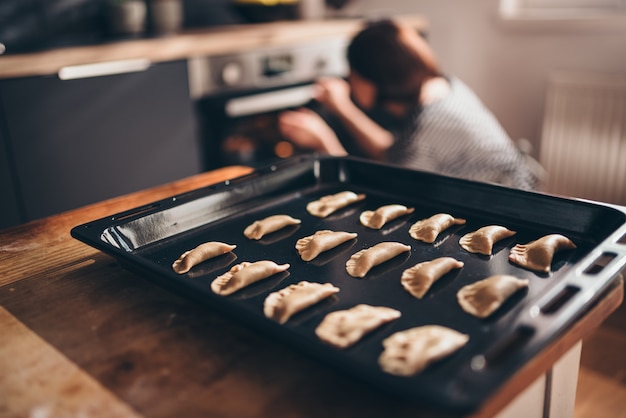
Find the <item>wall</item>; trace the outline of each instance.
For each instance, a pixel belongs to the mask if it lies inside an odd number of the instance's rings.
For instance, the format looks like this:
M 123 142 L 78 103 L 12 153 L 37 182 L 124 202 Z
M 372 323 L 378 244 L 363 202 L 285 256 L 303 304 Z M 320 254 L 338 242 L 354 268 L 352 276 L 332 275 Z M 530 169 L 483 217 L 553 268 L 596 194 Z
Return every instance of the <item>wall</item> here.
M 502 21 L 498 15 L 498 0 L 384 0 L 353 0 L 351 7 L 352 12 L 371 16 L 392 15 L 406 13 L 419 13 L 425 15 L 431 23 L 429 38 L 445 71 L 458 76 L 471 86 L 496 115 L 512 138 L 528 138 L 535 147 L 534 154 L 538 155 L 547 78 L 551 72 L 559 70 L 592 71 L 626 74 L 626 22 L 621 28 L 596 26 L 578 29 L 564 26 L 536 25 L 517 27 Z

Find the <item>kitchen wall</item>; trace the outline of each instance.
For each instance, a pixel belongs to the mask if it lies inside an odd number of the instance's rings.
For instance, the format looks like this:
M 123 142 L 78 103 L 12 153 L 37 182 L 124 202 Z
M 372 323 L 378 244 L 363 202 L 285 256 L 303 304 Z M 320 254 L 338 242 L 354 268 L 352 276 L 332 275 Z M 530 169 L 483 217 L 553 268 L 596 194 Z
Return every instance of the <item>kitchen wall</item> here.
M 551 72 L 559 70 L 587 71 L 626 74 L 626 23 L 619 27 L 597 24 L 582 28 L 563 24 L 513 25 L 502 21 L 498 15 L 498 0 L 380 0 L 353 0 L 350 12 L 372 16 L 380 16 L 407 13 L 419 13 L 425 15 L 431 23 L 429 38 L 445 71 L 458 76 L 471 86 L 496 115 L 512 138 L 528 138 L 535 147 L 534 154 L 538 156 L 547 79 Z

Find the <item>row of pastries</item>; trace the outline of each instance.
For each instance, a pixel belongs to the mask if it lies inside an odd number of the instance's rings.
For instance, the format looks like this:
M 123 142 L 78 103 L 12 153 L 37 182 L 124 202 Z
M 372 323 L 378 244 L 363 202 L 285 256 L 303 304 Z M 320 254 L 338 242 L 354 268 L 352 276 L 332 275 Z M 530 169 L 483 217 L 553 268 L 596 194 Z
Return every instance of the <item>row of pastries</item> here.
M 438 325 L 426 325 L 394 333 L 383 341 L 383 351 L 379 358 L 380 367 L 386 372 L 397 375 L 410 376 L 418 373 L 432 363 L 455 352 L 467 343 L 469 336 L 455 330 Z M 356 344 L 364 335 L 401 316 L 400 311 L 389 307 L 359 304 L 349 309 L 331 312 L 324 317 L 315 330 L 316 335 L 321 340 L 340 349 Z M 493 314 L 511 295 L 530 284 L 527 279 L 502 274 L 488 277 L 463 287 L 457 293 L 458 303 L 464 311 L 479 318 L 485 318 Z M 293 315 L 339 292 L 340 288 L 331 283 L 301 281 L 269 294 L 264 300 L 263 310 L 265 316 L 282 324 L 286 323 Z M 289 270 L 290 264 L 278 264 L 270 259 L 254 262 L 243 262 L 233 266 L 225 273 L 215 278 L 210 285 L 212 292 L 226 297 L 252 284 Z M 577 248 L 572 241 L 560 234 L 550 234 L 528 244 L 518 244 L 510 251 L 509 261 L 530 270 L 545 272 L 549 271 L 554 254 L 560 250 Z M 455 269 L 463 268 L 464 263 L 451 257 L 438 257 L 415 265 L 404 270 L 399 280 L 403 288 L 417 299 L 421 299 L 438 279 Z M 346 272 L 355 279 L 364 278 L 371 269 L 411 250 L 411 246 L 400 242 L 384 241 L 358 251 L 346 261 Z M 303 262 L 309 262 L 321 254 L 358 237 L 356 232 L 324 230 L 297 240 L 295 248 Z M 459 246 L 471 253 L 490 255 L 494 244 L 500 240 L 513 236 L 516 232 L 499 225 L 489 225 L 460 237 Z M 185 252 L 171 266 L 177 274 L 184 274 L 200 263 L 235 250 L 235 245 L 212 241 Z M 463 225 L 466 221 L 446 213 L 438 213 L 410 225 L 409 237 L 427 243 L 433 243 L 441 232 L 455 225 Z M 306 207 L 308 213 L 319 218 L 324 218 L 366 198 L 365 194 L 344 191 L 309 202 Z M 415 209 L 397 204 L 388 204 L 373 210 L 361 211 L 359 221 L 364 227 L 376 230 L 395 219 L 411 215 Z M 301 224 L 301 220 L 284 214 L 278 214 L 254 221 L 242 232 L 249 240 L 259 240 L 288 226 Z

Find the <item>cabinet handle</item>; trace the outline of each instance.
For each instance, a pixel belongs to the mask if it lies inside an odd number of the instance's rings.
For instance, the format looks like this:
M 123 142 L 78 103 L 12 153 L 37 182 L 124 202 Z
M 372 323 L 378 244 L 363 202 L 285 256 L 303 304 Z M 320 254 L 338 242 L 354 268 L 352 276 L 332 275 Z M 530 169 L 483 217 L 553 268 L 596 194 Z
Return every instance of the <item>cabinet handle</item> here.
M 110 75 L 137 72 L 144 71 L 150 67 L 151 61 L 147 59 L 133 59 L 129 60 L 113 61 L 71 66 L 62 67 L 58 72 L 58 77 L 62 80 L 67 80 L 106 76 Z

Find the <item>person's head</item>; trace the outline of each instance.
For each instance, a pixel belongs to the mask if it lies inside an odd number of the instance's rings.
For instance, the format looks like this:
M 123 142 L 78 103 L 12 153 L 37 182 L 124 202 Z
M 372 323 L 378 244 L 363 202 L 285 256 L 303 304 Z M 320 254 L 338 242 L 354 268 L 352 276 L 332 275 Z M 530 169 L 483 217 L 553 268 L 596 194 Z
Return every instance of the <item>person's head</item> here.
M 375 104 L 400 103 L 413 105 L 418 102 L 421 86 L 424 81 L 441 75 L 435 57 L 425 40 L 412 28 L 390 20 L 380 20 L 369 24 L 354 37 L 348 48 L 347 57 L 351 72 L 349 78 L 353 95 L 358 104 L 367 109 L 372 108 Z

